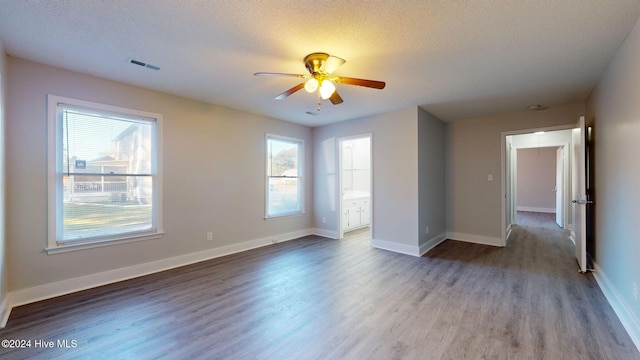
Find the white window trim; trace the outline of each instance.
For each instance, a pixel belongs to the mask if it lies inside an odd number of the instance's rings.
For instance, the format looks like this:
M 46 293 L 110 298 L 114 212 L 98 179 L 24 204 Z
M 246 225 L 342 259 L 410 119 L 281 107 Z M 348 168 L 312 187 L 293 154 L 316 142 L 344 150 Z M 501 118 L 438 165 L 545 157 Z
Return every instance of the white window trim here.
M 282 218 L 302 215 L 306 213 L 305 206 L 304 168 L 305 166 L 305 143 L 303 139 L 296 138 L 267 133 L 265 134 L 265 157 L 264 155 L 265 162 L 265 167 L 264 171 L 265 177 L 265 220 L 281 219 Z M 268 168 L 269 158 L 268 160 L 269 152 L 269 139 L 281 140 L 283 141 L 296 142 L 300 144 L 300 148 L 298 164 L 298 183 L 300 195 L 300 211 L 291 212 L 274 215 L 269 215 L 268 206 L 269 208 L 269 179 Z
M 162 115 L 154 113 L 92 102 L 48 94 L 47 98 L 48 152 L 47 186 L 48 190 L 48 236 L 45 250 L 47 254 L 54 254 L 126 243 L 159 238 L 164 234 L 162 223 L 162 188 Z M 156 149 L 152 161 L 156 171 L 154 175 L 153 204 L 153 213 L 152 217 L 155 223 L 155 231 L 146 233 L 119 234 L 114 236 L 81 240 L 62 244 L 57 241 L 57 233 L 61 227 L 57 222 L 57 214 L 62 204 L 58 201 L 60 189 L 56 185 L 56 159 L 59 148 L 62 144 L 58 141 L 57 136 L 58 129 L 56 127 L 57 108 L 60 103 L 108 112 L 155 119 L 156 123 L 155 130 L 155 143 Z

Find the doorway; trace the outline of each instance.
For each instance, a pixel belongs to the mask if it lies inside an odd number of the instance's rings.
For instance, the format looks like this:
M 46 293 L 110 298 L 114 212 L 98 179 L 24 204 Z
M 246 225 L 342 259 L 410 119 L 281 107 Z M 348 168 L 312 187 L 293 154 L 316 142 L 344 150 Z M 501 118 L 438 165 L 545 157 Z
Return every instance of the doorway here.
M 507 133 L 503 133 L 503 191 L 504 201 L 502 205 L 503 217 L 503 240 L 505 245 L 511 230 L 511 226 L 518 223 L 518 210 L 550 214 L 553 220 L 552 224 L 566 230 L 571 230 L 572 224 L 571 190 L 570 144 L 572 144 L 572 126 L 562 126 L 551 128 L 526 130 Z M 522 177 L 518 175 L 519 163 L 526 157 L 519 156 L 519 152 L 523 154 L 527 153 L 530 160 L 534 159 L 539 161 L 542 157 L 546 158 L 546 179 L 544 184 L 540 184 L 541 170 L 534 167 L 528 168 L 529 174 Z M 530 190 L 526 195 L 527 199 L 520 199 L 522 188 Z
M 560 146 L 564 149 L 562 153 L 565 169 L 570 169 L 565 172 L 564 181 L 566 185 L 563 197 L 565 231 L 570 233 L 570 239 L 575 247 L 575 253 L 580 272 L 587 272 L 587 261 L 589 244 L 587 239 L 594 234 L 588 233 L 593 225 L 588 222 L 593 220 L 586 217 L 585 208 L 593 208 L 593 188 L 587 190 L 587 186 L 591 187 L 591 183 L 587 184 L 585 173 L 591 158 L 586 154 L 594 155 L 586 150 L 589 146 L 593 152 L 593 140 L 586 128 L 584 118 L 582 115 L 575 125 L 563 126 L 544 129 L 534 129 L 502 133 L 502 186 L 503 190 L 502 213 L 502 224 L 503 246 L 507 246 L 507 241 L 512 229 L 512 225 L 517 224 L 516 186 L 517 178 L 513 175 L 517 160 L 517 136 L 535 132 L 546 131 L 555 135 L 562 134 L 561 130 L 570 134 L 570 141 L 554 139 L 554 137 L 547 138 L 543 141 L 539 140 L 537 146 Z
M 372 225 L 372 153 L 371 134 L 341 138 L 338 142 L 339 168 L 339 180 L 340 198 L 338 202 L 340 210 L 339 225 L 339 238 L 353 238 L 370 240 Z
M 516 183 L 515 202 L 518 215 L 516 223 L 520 224 L 520 214 L 525 213 L 533 213 L 544 214 L 561 229 L 565 229 L 565 209 L 568 198 L 565 198 L 565 190 L 569 184 L 565 180 L 568 176 L 569 169 L 565 165 L 565 146 L 552 146 L 533 148 L 526 147 L 516 149 L 517 158 L 516 165 L 513 170 L 513 176 Z

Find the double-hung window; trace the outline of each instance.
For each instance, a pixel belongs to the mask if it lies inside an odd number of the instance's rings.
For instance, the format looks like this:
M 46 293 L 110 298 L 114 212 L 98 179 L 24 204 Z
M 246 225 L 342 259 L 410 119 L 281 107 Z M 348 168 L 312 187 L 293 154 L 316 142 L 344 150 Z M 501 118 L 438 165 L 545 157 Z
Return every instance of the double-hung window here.
M 302 176 L 303 148 L 304 144 L 302 140 L 267 134 L 266 139 L 267 148 L 266 171 L 266 182 L 267 186 L 266 195 L 266 217 L 270 218 L 304 213 L 303 200 L 303 180 Z
M 47 252 L 52 253 L 156 237 L 162 233 L 161 220 L 161 173 L 160 169 L 161 115 L 73 99 L 48 95 L 49 136 L 48 181 L 49 223 Z

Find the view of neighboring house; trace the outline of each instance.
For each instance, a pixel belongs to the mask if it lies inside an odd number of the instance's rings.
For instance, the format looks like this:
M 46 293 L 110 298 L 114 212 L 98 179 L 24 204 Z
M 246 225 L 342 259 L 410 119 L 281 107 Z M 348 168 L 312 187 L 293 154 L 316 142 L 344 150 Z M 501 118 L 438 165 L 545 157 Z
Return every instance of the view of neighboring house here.
M 69 166 L 69 173 L 74 174 L 64 178 L 65 183 L 64 196 L 65 202 L 134 202 L 147 205 L 151 200 L 151 179 L 147 177 L 133 176 L 127 174 L 147 174 L 151 171 L 149 158 L 151 144 L 150 139 L 150 127 L 137 124 L 132 124 L 113 139 L 112 148 L 108 154 L 92 160 L 79 160 L 76 156 L 72 157 L 68 163 L 64 165 L 65 171 Z

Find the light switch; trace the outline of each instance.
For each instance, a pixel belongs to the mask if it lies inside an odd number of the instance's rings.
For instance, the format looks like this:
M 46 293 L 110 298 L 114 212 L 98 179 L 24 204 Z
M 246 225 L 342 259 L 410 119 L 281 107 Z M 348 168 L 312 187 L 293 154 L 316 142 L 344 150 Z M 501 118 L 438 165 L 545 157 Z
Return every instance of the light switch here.
M 493 175 L 491 174 L 488 175 L 488 180 L 489 182 L 493 181 Z

